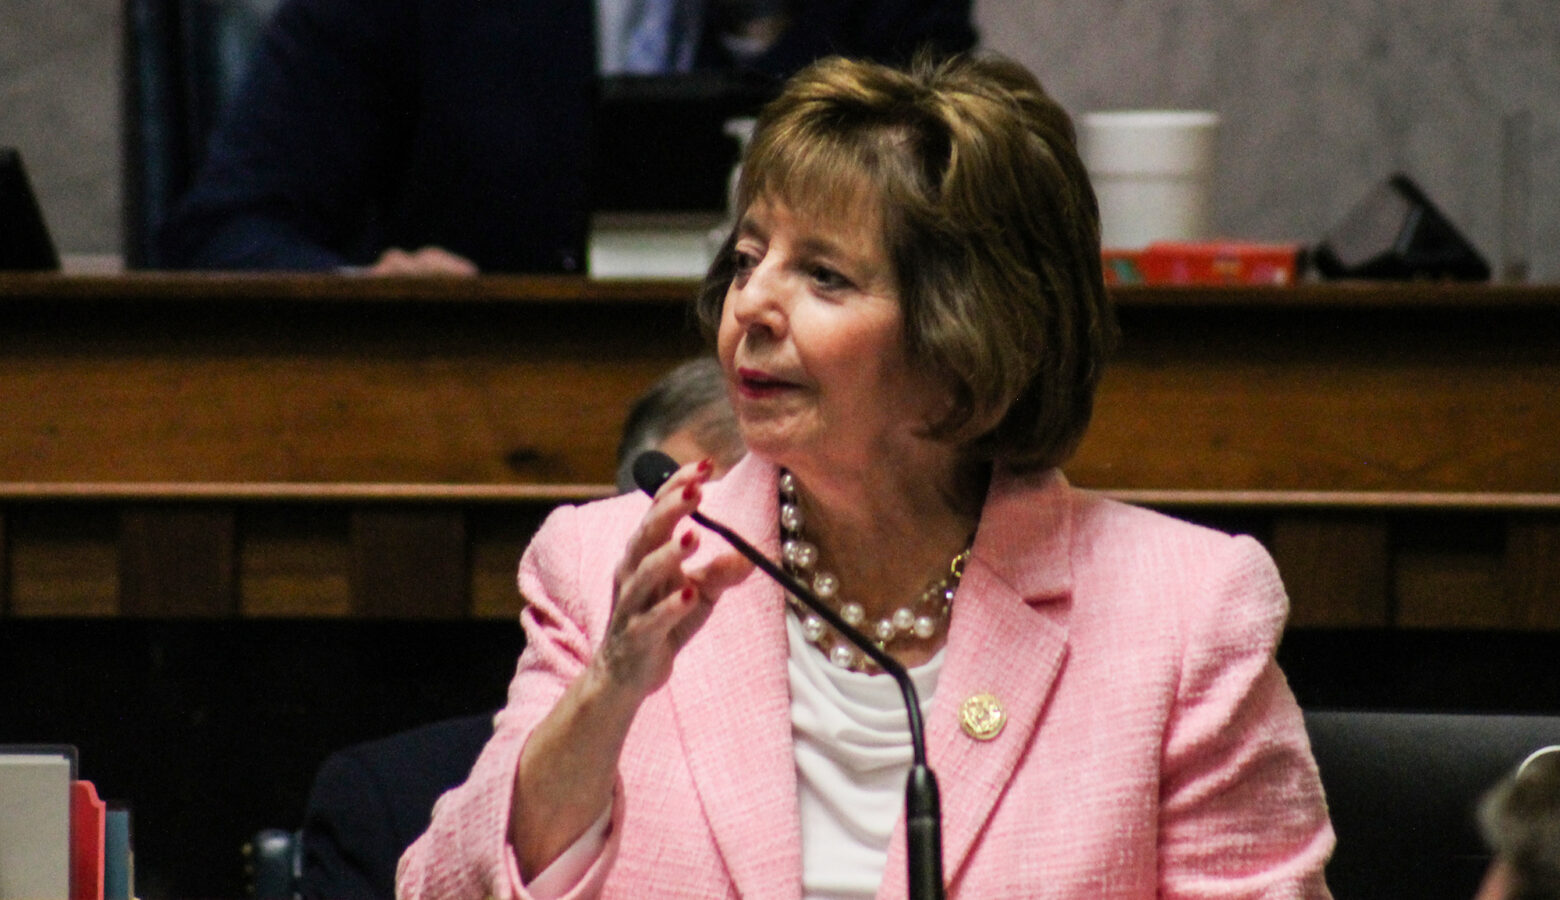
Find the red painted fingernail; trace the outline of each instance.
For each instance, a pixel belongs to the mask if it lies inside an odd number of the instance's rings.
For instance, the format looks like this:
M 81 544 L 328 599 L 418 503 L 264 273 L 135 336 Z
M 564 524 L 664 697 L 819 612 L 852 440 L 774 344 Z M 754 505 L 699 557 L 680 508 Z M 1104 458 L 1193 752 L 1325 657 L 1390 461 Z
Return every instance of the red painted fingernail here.
M 697 471 L 701 474 L 707 474 L 713 470 L 713 461 L 709 458 L 705 458 L 698 463 Z
M 691 501 L 697 498 L 697 489 L 695 485 L 690 484 L 684 488 L 683 495 L 683 499 L 686 501 Z
M 691 586 L 685 586 L 682 590 L 680 596 L 681 600 L 685 603 L 690 602 L 693 600 L 695 592 Z
M 685 549 L 692 547 L 695 539 L 692 531 L 688 531 L 683 534 L 680 541 L 681 546 Z

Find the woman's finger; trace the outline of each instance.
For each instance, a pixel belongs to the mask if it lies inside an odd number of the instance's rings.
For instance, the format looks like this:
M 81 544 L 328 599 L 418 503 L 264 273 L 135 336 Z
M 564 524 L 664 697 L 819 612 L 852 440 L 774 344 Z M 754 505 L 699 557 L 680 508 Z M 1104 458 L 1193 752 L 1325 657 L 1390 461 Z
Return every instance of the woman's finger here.
M 665 681 L 676 653 L 708 615 L 708 605 L 714 594 L 703 595 L 694 580 L 684 570 L 684 564 L 699 546 L 699 533 L 690 527 L 679 527 L 697 506 L 712 467 L 706 462 L 682 466 L 658 491 L 614 572 L 614 609 L 602 653 L 617 678 L 649 691 Z
M 677 522 L 696 507 L 702 495 L 702 486 L 709 476 L 706 470 L 693 463 L 680 469 L 665 483 L 652 500 L 652 504 L 629 541 L 625 554 L 626 559 L 637 560 L 668 539 Z
M 656 689 L 669 677 L 673 660 L 688 636 L 703 621 L 701 616 L 694 625 L 684 625 L 692 617 L 698 616 L 702 603 L 698 591 L 690 584 L 683 584 L 667 595 L 659 596 L 640 613 L 614 618 L 614 626 L 600 652 L 614 678 L 623 685 L 632 685 L 646 694 Z
M 698 535 L 690 529 L 683 532 L 681 536 L 658 547 L 632 568 L 623 573 L 617 588 L 613 617 L 638 615 L 659 602 L 667 595 L 681 588 L 688 581 L 682 570 L 682 563 L 698 546 Z
M 747 578 L 754 568 L 754 563 L 732 549 L 716 555 L 696 568 L 687 572 L 687 576 L 697 587 L 703 595 L 713 600 L 726 590 Z
M 690 464 L 679 469 L 658 492 L 649 509 L 632 536 L 614 574 L 616 603 L 622 603 L 624 588 L 631 575 L 639 569 L 651 553 L 670 542 L 678 524 L 695 509 L 702 495 L 702 486 L 709 476 L 710 467 L 707 462 Z

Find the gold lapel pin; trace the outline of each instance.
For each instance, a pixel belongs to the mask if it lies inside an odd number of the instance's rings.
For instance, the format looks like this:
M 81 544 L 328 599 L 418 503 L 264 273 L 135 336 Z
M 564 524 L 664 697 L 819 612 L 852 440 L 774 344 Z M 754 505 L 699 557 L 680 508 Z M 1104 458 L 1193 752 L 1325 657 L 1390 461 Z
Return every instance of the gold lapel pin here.
M 989 693 L 979 693 L 969 697 L 962 703 L 959 714 L 961 726 L 965 733 L 976 740 L 987 741 L 994 739 L 1002 730 L 1006 721 L 1006 714 L 999 700 Z

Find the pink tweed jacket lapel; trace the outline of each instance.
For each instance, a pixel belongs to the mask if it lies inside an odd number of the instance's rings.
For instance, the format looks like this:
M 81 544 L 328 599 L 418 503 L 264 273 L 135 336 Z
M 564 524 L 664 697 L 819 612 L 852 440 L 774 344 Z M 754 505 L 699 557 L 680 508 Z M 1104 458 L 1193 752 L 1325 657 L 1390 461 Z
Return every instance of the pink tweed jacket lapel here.
M 1029 745 L 1067 653 L 1067 600 L 1071 587 L 1068 485 L 1058 472 L 1022 477 L 1000 475 L 994 479 L 953 616 L 945 665 L 927 727 L 929 759 L 939 779 L 942 794 L 945 879 L 954 881 Z M 800 830 L 789 706 L 782 592 L 757 572 L 724 596 L 704 628 L 679 657 L 670 685 L 673 709 L 700 803 L 740 897 L 796 898 L 800 895 Z M 702 510 L 732 527 L 773 559 L 778 553 L 774 468 L 749 457 L 708 492 Z M 998 697 L 1008 717 L 998 738 L 985 742 L 968 736 L 958 722 L 965 699 L 980 692 Z M 903 820 L 893 836 L 880 898 L 901 897 L 907 892 Z M 727 549 L 723 540 L 706 531 L 699 556 Z
M 945 665 L 926 724 L 929 762 L 939 781 L 943 817 L 944 881 L 953 884 L 1031 742 L 1067 653 L 1067 601 L 1071 588 L 1068 486 L 1058 472 L 1021 477 L 1000 474 L 994 478 L 951 621 Z M 960 726 L 960 711 L 967 698 L 986 693 L 998 699 L 1008 719 L 994 740 L 978 740 Z M 907 890 L 906 854 L 902 820 L 893 838 L 879 898 L 904 897 Z
M 739 896 L 746 898 L 798 898 L 801 894 L 801 840 L 786 664 L 787 654 L 782 591 L 765 576 L 757 571 L 724 595 L 701 632 L 678 657 L 669 686 L 676 723 L 701 807 Z M 713 519 L 728 525 L 773 559 L 779 554 L 774 468 L 750 456 L 707 491 L 701 509 Z M 695 560 L 728 549 L 722 538 L 705 531 Z

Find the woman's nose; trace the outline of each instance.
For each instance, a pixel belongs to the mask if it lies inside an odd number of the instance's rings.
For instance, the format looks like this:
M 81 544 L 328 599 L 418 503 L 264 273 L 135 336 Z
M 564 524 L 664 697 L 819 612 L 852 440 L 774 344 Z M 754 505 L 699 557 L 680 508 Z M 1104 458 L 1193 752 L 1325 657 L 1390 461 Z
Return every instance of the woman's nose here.
M 783 331 L 785 319 L 785 289 L 783 276 L 778 267 L 766 264 L 767 260 L 761 262 L 733 284 L 731 300 L 737 320 L 746 330 L 764 332 L 774 335 Z

